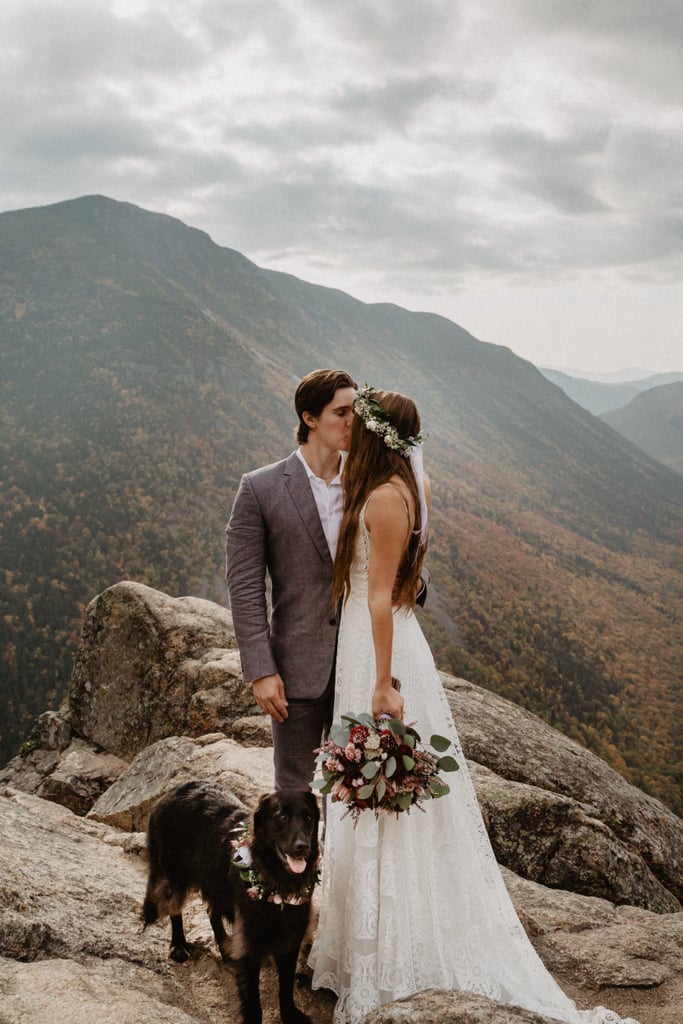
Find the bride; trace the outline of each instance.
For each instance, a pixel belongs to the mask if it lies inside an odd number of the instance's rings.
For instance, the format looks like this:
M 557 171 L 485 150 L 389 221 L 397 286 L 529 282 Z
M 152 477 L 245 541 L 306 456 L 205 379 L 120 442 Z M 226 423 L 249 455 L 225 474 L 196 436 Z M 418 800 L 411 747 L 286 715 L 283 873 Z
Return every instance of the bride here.
M 461 769 L 449 776 L 450 794 L 406 815 L 361 813 L 356 828 L 341 802 L 328 805 L 320 920 L 311 952 L 314 988 L 328 988 L 337 994 L 334 1024 L 356 1024 L 374 1007 L 428 989 L 462 989 L 529 1009 L 569 1024 L 634 1024 L 603 1008 L 580 1012 L 555 982 L 532 947 L 512 905 L 492 851 L 450 711 L 431 653 L 413 611 L 425 549 L 429 487 L 422 470 L 419 413 L 411 398 L 366 387 L 358 391 L 348 457 L 344 468 L 345 510 L 335 564 L 334 599 L 345 597 L 338 646 L 334 720 L 349 712 L 371 711 L 374 718 L 384 713 L 413 723 L 424 738 L 435 733 L 450 737 Z M 400 693 L 392 685 L 392 676 L 401 680 Z

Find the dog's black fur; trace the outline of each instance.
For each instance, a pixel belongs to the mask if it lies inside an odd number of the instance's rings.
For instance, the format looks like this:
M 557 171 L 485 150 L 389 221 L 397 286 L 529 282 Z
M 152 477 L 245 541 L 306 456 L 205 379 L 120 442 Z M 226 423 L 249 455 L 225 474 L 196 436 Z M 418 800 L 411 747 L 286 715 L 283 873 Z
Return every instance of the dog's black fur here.
M 179 962 L 187 960 L 189 953 L 183 928 L 182 909 L 191 891 L 199 891 L 205 901 L 214 935 L 223 960 L 234 960 L 244 1024 L 262 1024 L 259 984 L 262 957 L 273 954 L 278 969 L 280 1010 L 283 1024 L 310 1024 L 309 1018 L 294 1005 L 293 990 L 299 950 L 310 925 L 311 899 L 297 905 L 250 898 L 238 867 L 232 863 L 235 852 L 231 844 L 240 825 L 248 821 L 250 811 L 228 791 L 215 784 L 194 780 L 173 789 L 158 801 L 150 816 L 147 833 L 148 841 L 149 876 L 142 915 L 146 926 L 162 916 L 170 914 L 172 930 L 170 957 Z M 307 791 L 285 790 L 261 798 L 252 818 L 252 865 L 269 889 L 285 898 L 308 895 L 317 876 L 319 811 L 315 795 Z M 306 861 L 305 870 L 296 874 L 290 867 L 287 857 Z M 232 923 L 232 936 L 229 940 L 223 921 Z

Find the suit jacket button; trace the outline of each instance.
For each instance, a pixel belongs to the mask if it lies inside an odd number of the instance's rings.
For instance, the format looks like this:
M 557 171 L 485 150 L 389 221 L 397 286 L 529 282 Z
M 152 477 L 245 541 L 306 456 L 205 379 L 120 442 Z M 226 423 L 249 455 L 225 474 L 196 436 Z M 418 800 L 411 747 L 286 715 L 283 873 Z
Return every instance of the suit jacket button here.
M 329 620 L 329 624 L 334 627 L 337 623 L 336 617 L 335 619 L 334 617 Z

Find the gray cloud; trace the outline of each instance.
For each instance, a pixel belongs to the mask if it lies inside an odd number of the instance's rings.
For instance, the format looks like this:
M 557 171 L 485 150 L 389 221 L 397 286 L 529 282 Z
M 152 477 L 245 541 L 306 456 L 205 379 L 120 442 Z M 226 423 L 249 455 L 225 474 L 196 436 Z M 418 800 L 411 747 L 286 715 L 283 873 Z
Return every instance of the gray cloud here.
M 604 127 L 553 138 L 546 135 L 521 128 L 506 127 L 492 130 L 490 138 L 492 156 L 501 163 L 503 176 L 507 183 L 548 203 L 564 214 L 576 215 L 608 211 L 608 204 L 599 196 L 599 184 L 605 150 L 609 139 L 609 129 Z
M 347 0 L 339 4 L 318 5 L 318 9 L 323 8 L 326 18 L 345 39 L 353 42 L 360 52 L 369 53 L 374 62 L 378 57 L 385 66 L 394 65 L 419 67 L 448 51 L 449 43 L 460 22 L 460 8 L 462 4 L 457 0 L 422 0 L 418 3 L 402 3 L 395 0 Z M 308 6 L 303 2 L 302 10 Z
M 399 131 L 409 126 L 420 113 L 421 109 L 433 99 L 450 92 L 450 83 L 441 76 L 432 74 L 417 77 L 403 76 L 368 85 L 353 84 L 346 87 L 339 96 L 332 98 L 331 109 L 347 117 L 360 120 L 368 124 L 376 124 Z
M 651 40 L 666 46 L 683 41 L 683 27 L 679 0 L 659 0 L 655 3 L 644 3 L 640 0 L 572 0 L 571 4 L 563 0 L 511 0 L 511 5 L 521 19 L 539 26 L 549 33 L 557 33 L 571 31 L 581 36 L 594 38 L 596 34 L 611 39 L 617 37 L 621 39 L 635 38 L 641 46 L 644 41 Z
M 149 133 L 149 127 L 143 118 L 135 116 L 115 102 L 107 110 L 100 107 L 83 112 L 73 111 L 60 111 L 47 117 L 35 116 L 28 118 L 14 138 L 14 145 L 27 162 L 42 162 L 43 169 L 47 161 L 58 163 L 77 163 L 86 159 L 95 161 L 104 168 L 109 161 L 133 158 L 153 158 L 159 156 L 159 145 Z
M 10 73 L 20 71 L 28 89 L 48 93 L 53 83 L 84 83 L 112 76 L 117 77 L 151 75 L 166 77 L 185 76 L 203 59 L 201 49 L 196 42 L 176 29 L 163 11 L 150 9 L 136 18 L 122 17 L 103 7 L 83 0 L 62 4 L 47 5 L 39 0 L 29 0 L 17 5 L 10 0 L 11 12 L 4 25 L 5 53 L 5 69 Z
M 633 127 L 622 125 L 612 131 L 610 143 L 610 164 L 621 201 L 626 205 L 642 209 L 653 208 L 665 211 L 681 210 L 683 206 L 683 179 L 680 172 L 683 167 L 683 132 L 671 130 L 667 127 L 638 125 Z
M 635 0 L 427 0 L 412 4 L 386 0 L 166 0 L 161 6 L 148 0 L 5 0 L 0 10 L 4 57 L 0 113 L 0 206 L 6 210 L 98 191 L 179 217 L 262 263 L 372 296 L 448 310 L 452 294 L 494 287 L 499 295 L 584 276 L 591 281 L 627 275 L 629 282 L 673 282 L 681 271 L 681 32 L 679 0 L 646 6 Z
M 611 78 L 620 85 L 624 101 L 624 114 L 628 114 L 632 99 L 671 104 L 679 108 L 681 75 L 683 71 L 683 21 L 680 0 L 658 0 L 655 4 L 638 0 L 553 0 L 511 0 L 510 9 L 527 29 L 538 33 L 549 41 L 560 39 L 575 54 L 578 65 L 589 69 L 599 82 Z

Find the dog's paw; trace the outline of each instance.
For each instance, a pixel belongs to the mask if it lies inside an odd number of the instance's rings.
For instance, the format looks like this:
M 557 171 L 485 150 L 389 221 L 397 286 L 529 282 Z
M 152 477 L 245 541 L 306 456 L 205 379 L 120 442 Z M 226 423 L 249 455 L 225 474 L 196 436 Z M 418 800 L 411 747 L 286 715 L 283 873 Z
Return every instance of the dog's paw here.
M 184 963 L 189 959 L 190 955 L 187 947 L 171 946 L 169 953 L 169 958 L 177 963 Z

